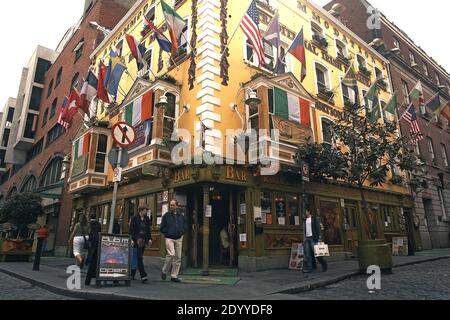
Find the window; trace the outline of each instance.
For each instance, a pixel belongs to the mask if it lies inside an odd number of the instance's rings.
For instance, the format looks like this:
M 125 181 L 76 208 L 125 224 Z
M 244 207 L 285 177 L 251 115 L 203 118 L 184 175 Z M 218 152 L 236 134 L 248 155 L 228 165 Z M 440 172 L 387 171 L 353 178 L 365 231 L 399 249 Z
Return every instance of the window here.
M 398 39 L 394 37 L 393 36 L 393 41 L 394 47 L 400 49 L 400 43 Z
M 29 108 L 36 111 L 39 111 L 40 105 L 43 89 L 35 86 L 33 86 L 32 91 L 31 97 L 29 105 Z
M 440 86 L 441 84 L 441 83 L 440 79 L 439 74 L 435 73 L 435 80 L 437 85 Z
M 146 74 L 151 74 L 152 62 L 153 51 L 152 49 L 148 49 L 145 53 L 144 55 L 144 59 L 146 64 Z
M 375 72 L 377 80 L 378 79 L 382 79 L 384 80 L 383 72 L 377 67 L 375 67 Z
M 414 153 L 418 156 L 422 155 L 421 154 L 421 152 L 419 142 L 415 142 L 414 145 Z
M 49 119 L 53 118 L 56 112 L 57 104 L 57 98 L 55 98 L 51 106 L 50 112 Z
M 77 45 L 73 51 L 75 52 L 75 59 L 74 63 L 75 63 L 79 60 L 83 53 L 84 43 L 84 38 L 80 40 L 80 41 Z
M 317 24 L 313 22 L 311 23 L 311 27 L 313 38 L 314 40 L 318 39 L 322 39 L 323 37 L 323 29 Z
M 322 126 L 322 137 L 323 143 L 331 145 L 333 144 L 333 136 L 332 132 L 333 122 L 328 119 L 324 118 L 323 117 L 321 122 Z
M 349 87 L 348 87 L 342 83 L 342 90 L 344 105 L 347 105 L 352 104 L 352 101 L 350 97 L 350 91 Z
M 49 108 L 47 108 L 44 113 L 42 123 L 42 127 L 44 127 L 46 125 L 49 111 Z
M 166 95 L 168 100 L 168 104 L 165 110 L 164 114 L 163 133 L 163 137 L 166 138 L 170 138 L 171 137 L 174 130 L 174 127 L 176 119 L 176 97 L 174 94 L 168 93 Z
M 361 55 L 357 55 L 357 60 L 359 68 L 360 71 L 363 68 L 367 68 L 367 64 L 365 59 Z
M 34 139 L 35 137 L 38 116 L 33 114 L 28 114 L 27 119 L 25 125 L 24 137 L 30 139 Z
M 429 75 L 428 64 L 427 66 L 426 62 L 423 61 L 423 66 L 422 64 L 424 75 L 428 77 Z
M 402 90 L 404 98 L 408 105 L 409 104 L 410 104 L 409 90 L 408 83 L 405 81 L 403 80 L 401 81 L 402 85 Z
M 0 146 L 4 147 L 7 147 L 9 142 L 10 133 L 10 129 L 5 129 L 3 135 L 2 145 Z
M 263 41 L 264 50 L 266 58 L 267 61 L 262 63 L 262 66 L 266 69 L 271 71 L 274 69 L 276 61 L 274 59 L 274 53 L 275 49 L 274 48 L 271 44 L 264 40 Z M 249 40 L 247 40 L 246 43 L 246 60 L 252 64 L 254 65 L 258 65 L 258 58 L 256 54 L 255 54 L 252 46 Z
M 26 161 L 29 162 L 42 152 L 43 146 L 43 140 L 45 139 L 41 138 L 27 153 L 27 156 Z
M 41 178 L 40 183 L 40 187 L 45 187 L 53 185 L 57 183 L 61 180 L 62 166 L 62 158 L 58 157 L 51 161 L 45 170 Z
M 76 73 L 73 77 L 71 83 L 71 89 L 76 89 L 78 87 L 79 81 L 79 73 Z
M 7 118 L 7 122 L 12 122 L 13 120 L 15 109 L 13 107 L 9 107 Z
M 55 85 L 55 87 L 56 89 L 59 85 L 61 81 L 62 75 L 62 67 L 60 67 L 57 73 Z
M 46 72 L 47 72 L 51 65 L 51 62 L 47 60 L 40 58 L 38 58 L 34 80 L 35 83 L 44 84 Z
M 435 164 L 436 161 L 434 149 L 432 138 L 428 137 L 427 140 L 428 146 L 428 150 L 431 158 L 432 164 Z
M 410 50 L 409 55 L 411 66 L 413 66 L 417 65 L 416 62 L 414 53 L 411 51 Z
M 47 135 L 47 139 L 46 148 L 64 133 L 64 126 L 63 128 L 60 124 L 56 124 L 48 133 Z
M 155 22 L 155 6 L 153 6 L 145 13 L 145 17 L 150 21 L 153 23 Z
M 441 144 L 441 150 L 444 166 L 447 167 L 449 166 L 447 153 L 446 150 L 446 146 L 443 144 Z
M 21 189 L 20 193 L 29 193 L 33 192 L 36 188 L 37 184 L 36 178 L 33 176 L 29 176 L 24 184 Z
M 6 155 L 6 150 L 0 150 L 0 168 L 5 169 L 6 169 L 5 157 Z
M 52 95 L 54 81 L 53 78 L 50 82 L 47 93 L 47 98 L 50 97 L 51 93 Z
M 319 93 L 323 93 L 330 90 L 330 86 L 329 75 L 328 70 L 323 66 L 319 64 L 316 64 L 316 73 L 317 85 L 317 89 Z
M 189 38 L 188 31 L 188 19 L 185 19 L 185 26 L 182 31 L 179 39 L 178 40 L 179 46 L 178 51 L 176 54 L 177 58 L 179 56 L 182 56 L 186 54 L 188 49 L 188 36 Z
M 447 220 L 447 217 L 445 204 L 444 200 L 443 189 L 441 187 L 437 187 L 438 191 L 440 203 L 441 208 L 442 212 L 442 216 L 443 220 Z
M 107 145 L 108 137 L 105 135 L 99 135 L 98 140 L 96 158 L 95 168 L 95 172 L 100 173 L 104 173 L 105 171 L 105 165 L 107 150 Z
M 336 39 L 336 42 L 337 56 L 343 58 L 347 58 L 348 55 L 346 45 L 342 42 L 341 41 Z
M 124 40 L 122 39 L 116 44 L 115 49 L 116 47 L 116 52 L 120 58 L 122 56 L 123 50 Z

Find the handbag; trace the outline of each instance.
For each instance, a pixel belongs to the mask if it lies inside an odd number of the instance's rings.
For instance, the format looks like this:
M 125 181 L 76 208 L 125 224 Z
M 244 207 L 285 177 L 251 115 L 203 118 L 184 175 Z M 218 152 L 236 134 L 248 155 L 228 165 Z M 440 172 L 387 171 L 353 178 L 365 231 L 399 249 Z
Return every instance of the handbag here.
M 330 257 L 328 245 L 322 242 L 318 242 L 314 247 L 314 253 L 316 258 L 319 257 Z

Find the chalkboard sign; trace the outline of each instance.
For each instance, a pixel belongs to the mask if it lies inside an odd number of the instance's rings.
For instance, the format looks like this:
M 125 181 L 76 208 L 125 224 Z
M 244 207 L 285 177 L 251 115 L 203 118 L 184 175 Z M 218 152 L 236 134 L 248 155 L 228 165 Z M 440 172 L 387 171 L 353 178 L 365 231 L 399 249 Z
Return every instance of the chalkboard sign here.
M 97 285 L 102 281 L 125 281 L 128 286 L 131 279 L 131 239 L 129 236 L 106 234 L 101 234 L 99 244 L 97 277 L 96 279 Z

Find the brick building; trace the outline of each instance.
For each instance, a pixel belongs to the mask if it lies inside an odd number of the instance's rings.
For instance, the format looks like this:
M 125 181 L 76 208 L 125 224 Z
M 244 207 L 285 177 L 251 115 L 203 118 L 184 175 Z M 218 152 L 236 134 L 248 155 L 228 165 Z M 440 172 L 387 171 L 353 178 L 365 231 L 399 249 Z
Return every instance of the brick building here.
M 450 192 L 450 170 L 448 158 L 450 126 L 445 118 L 435 114 L 427 107 L 418 109 L 419 101 L 410 101 L 409 93 L 420 80 L 422 84 L 424 97 L 426 103 L 438 94 L 442 106 L 450 100 L 450 76 L 446 70 L 435 61 L 422 49 L 402 30 L 381 13 L 379 17 L 380 24 L 377 28 L 368 28 L 368 23 L 376 22 L 368 12 L 372 12 L 370 3 L 364 0 L 335 0 L 324 6 L 328 10 L 332 10 L 333 14 L 368 43 L 372 43 L 375 48 L 389 60 L 393 86 L 399 100 L 398 113 L 401 116 L 411 102 L 416 106 L 420 127 L 425 139 L 419 142 L 415 147 L 416 153 L 420 154 L 426 166 L 422 173 L 415 175 L 423 181 L 422 187 L 415 195 L 416 228 L 420 229 L 422 246 L 415 245 L 424 249 L 449 247 Z M 410 129 L 408 124 L 402 119 L 401 124 L 403 136 L 409 136 Z M 373 41 L 378 38 L 382 40 Z
M 72 88 L 79 90 L 91 64 L 90 55 L 104 37 L 104 33 L 92 28 L 90 22 L 95 22 L 107 29 L 112 29 L 126 13 L 135 0 L 86 0 L 84 11 L 80 20 L 67 31 L 55 51 L 46 48 L 38 47 L 29 64 L 24 70 L 14 115 L 13 133 L 10 138 L 6 152 L 6 167 L 1 177 L 0 193 L 6 198 L 18 192 L 33 192 L 42 195 L 46 215 L 39 220 L 40 223 L 47 223 L 50 227 L 50 235 L 46 250 L 65 255 L 72 209 L 72 196 L 66 193 L 65 170 L 66 155 L 70 153 L 72 140 L 83 124 L 82 115 L 76 115 L 72 126 L 66 133 L 62 126 L 57 123 L 58 109 Z

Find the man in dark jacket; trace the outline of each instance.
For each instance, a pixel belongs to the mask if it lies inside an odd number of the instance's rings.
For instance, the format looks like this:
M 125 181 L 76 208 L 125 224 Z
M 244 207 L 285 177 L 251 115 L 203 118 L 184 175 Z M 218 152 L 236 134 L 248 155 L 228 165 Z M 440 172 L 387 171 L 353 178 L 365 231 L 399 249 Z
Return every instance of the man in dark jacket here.
M 90 224 L 89 243 L 88 256 L 89 266 L 87 274 L 85 281 L 85 285 L 90 286 L 92 278 L 96 278 L 97 273 L 98 259 L 98 250 L 99 238 L 101 231 L 101 225 L 96 219 L 96 214 L 92 213 L 90 216 Z
M 150 246 L 152 245 L 151 234 L 151 223 L 149 218 L 147 215 L 148 207 L 142 205 L 139 209 L 139 214 L 135 216 L 131 219 L 130 230 L 129 232 L 133 240 L 134 246 L 137 250 L 137 262 L 139 271 L 141 278 L 142 283 L 146 283 L 148 280 L 144 267 L 143 259 L 145 248 L 147 244 Z M 134 278 L 135 274 L 132 274 L 132 278 Z
M 312 216 L 310 211 L 306 209 L 306 215 L 304 223 L 304 243 L 305 265 L 304 272 L 307 273 L 311 272 L 314 269 L 316 269 L 316 264 L 314 251 L 314 247 L 317 243 L 321 241 L 321 232 L 320 221 L 319 217 Z M 327 270 L 327 263 L 323 257 L 318 257 L 317 259 L 322 266 L 323 273 Z
M 172 267 L 171 277 L 171 281 L 176 282 L 181 282 L 178 276 L 181 265 L 181 260 L 183 237 L 186 230 L 186 221 L 184 216 L 178 209 L 178 204 L 176 200 L 172 200 L 170 203 L 170 210 L 163 216 L 160 228 L 162 233 L 166 239 L 166 246 L 167 254 L 164 266 L 162 272 L 162 279 L 166 280 L 167 275 Z

